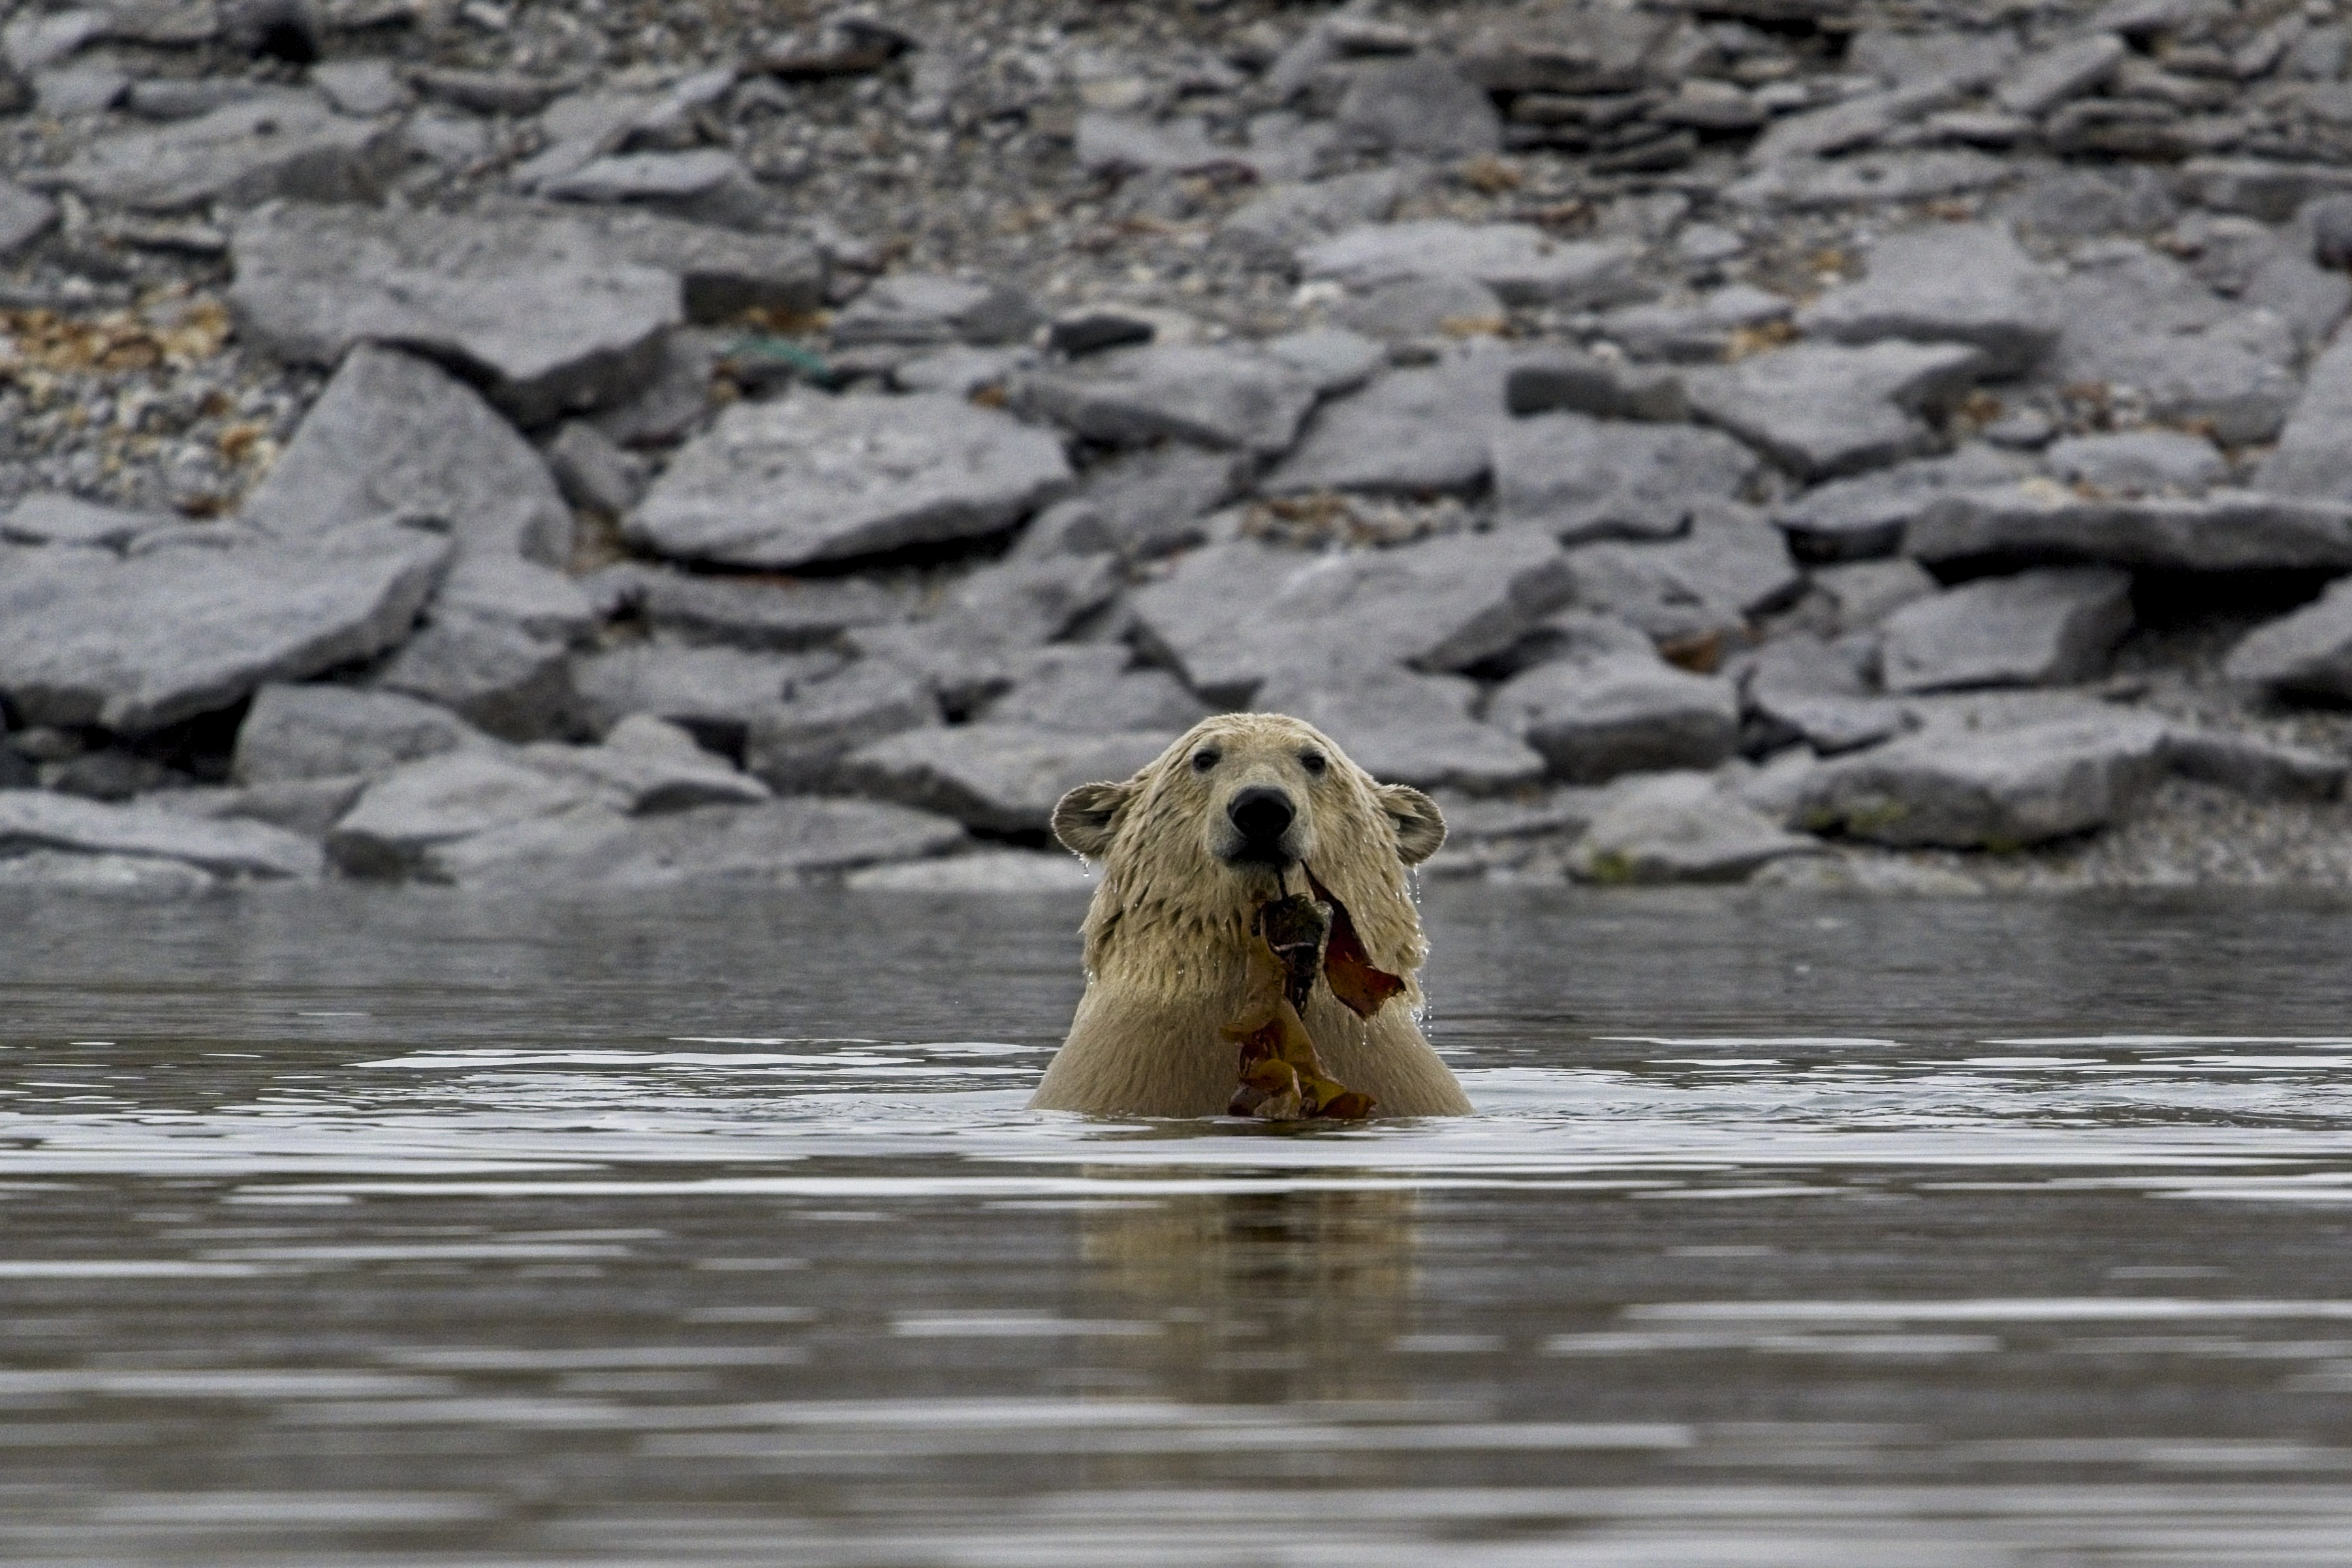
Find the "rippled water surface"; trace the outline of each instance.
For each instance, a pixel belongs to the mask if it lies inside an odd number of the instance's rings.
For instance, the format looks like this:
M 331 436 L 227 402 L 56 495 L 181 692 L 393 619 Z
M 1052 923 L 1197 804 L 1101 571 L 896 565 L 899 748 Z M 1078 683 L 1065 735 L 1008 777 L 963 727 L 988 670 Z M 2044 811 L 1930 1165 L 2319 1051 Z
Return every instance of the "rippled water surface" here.
M 515 1563 L 1685 1568 L 2168 1568 L 2352 1563 L 2352 1010 L 2344 1005 L 2352 910 L 2273 899 L 1889 904 L 1439 888 L 1431 892 L 1433 1031 L 1483 1111 L 1476 1119 L 1293 1133 L 1238 1124 L 1092 1124 L 1021 1110 L 1077 993 L 1074 902 L 782 892 L 656 901 L 506 903 L 336 889 L 148 908 L 83 900 L 16 906 L 0 922 L 0 1557 L 22 1563 Z

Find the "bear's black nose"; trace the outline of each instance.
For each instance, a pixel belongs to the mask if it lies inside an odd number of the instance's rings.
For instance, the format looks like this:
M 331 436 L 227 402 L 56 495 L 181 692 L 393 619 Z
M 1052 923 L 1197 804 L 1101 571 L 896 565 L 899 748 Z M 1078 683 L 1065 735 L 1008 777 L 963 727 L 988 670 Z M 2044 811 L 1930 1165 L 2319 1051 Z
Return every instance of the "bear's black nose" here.
M 1289 797 L 1280 789 L 1265 786 L 1252 786 L 1240 791 L 1228 805 L 1228 818 L 1251 847 L 1272 847 L 1282 837 L 1296 817 Z

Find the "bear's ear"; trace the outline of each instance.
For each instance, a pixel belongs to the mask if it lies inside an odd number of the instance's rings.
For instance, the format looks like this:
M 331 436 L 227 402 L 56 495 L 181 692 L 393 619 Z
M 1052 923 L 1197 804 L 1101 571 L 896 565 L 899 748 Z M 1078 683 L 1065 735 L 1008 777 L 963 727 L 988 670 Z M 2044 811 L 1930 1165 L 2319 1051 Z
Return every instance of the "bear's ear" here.
M 1058 803 L 1052 816 L 1052 830 L 1064 846 L 1082 858 L 1103 859 L 1116 834 L 1119 817 L 1141 791 L 1140 780 L 1131 779 L 1123 782 L 1086 784 L 1068 791 Z
M 1401 858 L 1407 866 L 1417 865 L 1433 855 L 1445 840 L 1447 831 L 1439 806 L 1427 795 L 1404 784 L 1378 785 L 1377 796 L 1395 827 Z

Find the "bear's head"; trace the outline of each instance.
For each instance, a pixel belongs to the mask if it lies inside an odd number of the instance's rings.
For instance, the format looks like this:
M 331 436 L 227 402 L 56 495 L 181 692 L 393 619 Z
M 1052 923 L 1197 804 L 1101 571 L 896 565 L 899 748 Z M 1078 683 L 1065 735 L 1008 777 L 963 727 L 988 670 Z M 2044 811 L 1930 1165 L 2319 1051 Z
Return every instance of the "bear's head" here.
M 1081 785 L 1062 797 L 1053 816 L 1054 832 L 1065 846 L 1105 868 L 1086 926 L 1088 967 L 1099 974 L 1130 946 L 1146 945 L 1150 961 L 1180 961 L 1191 942 L 1244 942 L 1258 905 L 1307 885 L 1339 907 L 1374 968 L 1408 977 L 1426 952 L 1405 872 L 1438 849 L 1446 833 L 1437 805 L 1416 789 L 1377 782 L 1314 727 L 1276 714 L 1224 714 L 1203 721 L 1129 780 Z

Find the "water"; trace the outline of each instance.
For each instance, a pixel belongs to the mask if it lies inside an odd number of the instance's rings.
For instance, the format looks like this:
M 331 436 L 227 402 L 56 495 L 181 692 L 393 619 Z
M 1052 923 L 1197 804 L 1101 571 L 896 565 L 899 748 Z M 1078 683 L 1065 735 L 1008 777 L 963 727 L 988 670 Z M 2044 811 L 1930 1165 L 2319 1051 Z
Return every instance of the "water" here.
M 2229 1568 L 2352 1562 L 2352 1011 L 2342 1004 L 2352 908 L 2279 900 L 1893 903 L 1437 887 L 1432 892 L 1433 1029 L 1484 1115 L 1358 1130 L 1086 1124 L 1020 1109 L 1076 994 L 1074 903 L 780 892 L 654 901 L 507 903 L 331 889 L 151 908 L 70 900 L 11 911 L 0 952 L 0 1560 L 50 1563 L 496 1563 L 1689 1568 Z

